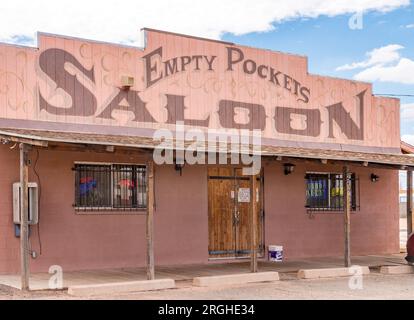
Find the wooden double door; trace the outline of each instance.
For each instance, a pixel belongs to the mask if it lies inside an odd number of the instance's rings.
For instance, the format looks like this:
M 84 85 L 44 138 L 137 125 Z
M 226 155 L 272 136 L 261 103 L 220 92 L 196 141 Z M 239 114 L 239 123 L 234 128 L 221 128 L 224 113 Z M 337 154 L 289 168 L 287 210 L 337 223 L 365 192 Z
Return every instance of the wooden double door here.
M 250 210 L 251 205 L 250 184 L 250 176 L 243 176 L 241 168 L 227 167 L 213 167 L 208 170 L 209 223 L 209 255 L 210 259 L 235 258 L 243 258 L 249 256 L 251 251 L 251 238 L 252 234 Z M 259 256 L 263 255 L 264 247 L 263 226 L 264 222 L 263 201 L 263 180 L 261 175 L 258 179 L 258 187 L 256 191 L 257 205 L 256 215 L 258 216 L 257 221 L 258 252 Z

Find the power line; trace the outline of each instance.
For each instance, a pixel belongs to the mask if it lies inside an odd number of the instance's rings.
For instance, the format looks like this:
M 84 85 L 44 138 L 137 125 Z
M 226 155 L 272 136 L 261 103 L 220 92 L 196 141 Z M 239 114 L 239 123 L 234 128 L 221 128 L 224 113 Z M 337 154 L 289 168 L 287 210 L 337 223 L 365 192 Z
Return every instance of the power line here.
M 379 94 L 375 93 L 374 95 L 379 96 L 384 96 L 399 97 L 414 97 L 414 94 Z

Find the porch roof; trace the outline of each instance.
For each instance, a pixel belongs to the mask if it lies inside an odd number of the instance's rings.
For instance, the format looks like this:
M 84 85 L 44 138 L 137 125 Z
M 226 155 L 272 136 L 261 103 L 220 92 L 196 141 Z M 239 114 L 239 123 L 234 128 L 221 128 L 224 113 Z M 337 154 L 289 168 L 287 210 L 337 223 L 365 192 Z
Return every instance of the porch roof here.
M 56 144 L 95 145 L 154 150 L 159 145 L 159 141 L 155 141 L 150 137 L 119 135 L 108 135 L 88 133 L 64 132 L 21 129 L 0 128 L 0 139 L 4 141 L 19 142 L 45 147 Z M 377 153 L 349 151 L 326 149 L 316 149 L 293 147 L 271 146 L 262 146 L 261 155 L 265 157 L 281 157 L 303 159 L 325 160 L 353 162 L 366 165 L 371 164 L 376 164 L 388 166 L 394 166 L 393 169 L 408 170 L 414 170 L 414 155 L 399 153 Z M 186 148 L 194 143 L 190 141 L 185 143 Z

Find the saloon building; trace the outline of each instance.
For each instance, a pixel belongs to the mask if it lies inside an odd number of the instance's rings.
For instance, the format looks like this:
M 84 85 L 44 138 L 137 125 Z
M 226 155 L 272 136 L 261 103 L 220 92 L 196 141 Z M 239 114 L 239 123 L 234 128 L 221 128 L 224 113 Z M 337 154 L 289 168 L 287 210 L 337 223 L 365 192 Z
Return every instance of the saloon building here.
M 0 49 L 0 218 L 0 274 L 22 274 L 22 286 L 27 288 L 29 272 L 47 272 L 52 265 L 60 265 L 64 271 L 147 266 L 149 279 L 154 278 L 154 267 L 166 265 L 209 264 L 248 258 L 252 260 L 252 271 L 257 271 L 257 261 L 268 259 L 268 245 L 283 246 L 285 260 L 313 257 L 345 256 L 345 265 L 351 264 L 351 255 L 395 254 L 399 252 L 399 206 L 398 170 L 408 170 L 410 180 L 414 159 L 400 148 L 400 100 L 372 95 L 372 84 L 309 74 L 307 57 L 144 28 L 145 46 L 138 48 L 41 33 L 38 37 L 38 48 L 1 44 Z M 177 123 L 187 132 L 210 133 L 260 133 L 260 167 L 254 176 L 244 175 L 245 163 L 233 161 L 236 154 L 248 156 L 255 153 L 253 142 L 238 150 L 220 149 L 220 155 L 229 161 L 225 163 L 185 163 L 179 154 L 208 154 L 208 149 L 196 148 L 191 134 L 182 144 L 177 137 Z M 154 163 L 153 152 L 162 142 L 165 148 L 163 155 L 174 149 L 172 163 Z M 160 128 L 172 132 L 170 139 L 159 139 Z

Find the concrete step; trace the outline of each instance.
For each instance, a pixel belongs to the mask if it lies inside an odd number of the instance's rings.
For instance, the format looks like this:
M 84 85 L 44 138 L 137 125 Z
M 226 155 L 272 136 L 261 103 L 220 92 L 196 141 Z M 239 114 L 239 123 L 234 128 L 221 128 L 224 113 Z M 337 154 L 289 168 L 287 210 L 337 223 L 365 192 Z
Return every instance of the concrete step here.
M 235 274 L 229 275 L 219 276 L 201 277 L 197 277 L 193 279 L 193 286 L 204 287 L 216 286 L 227 285 L 235 285 L 251 283 L 279 281 L 279 272 L 260 272 L 258 273 Z
M 125 293 L 160 290 L 167 289 L 171 289 L 175 288 L 175 281 L 172 279 L 164 279 L 160 280 L 140 281 L 129 282 L 111 283 L 92 285 L 72 286 L 68 288 L 68 295 L 83 297 L 81 296 L 88 296 L 101 295 Z
M 297 277 L 300 279 L 313 279 L 326 278 L 347 277 L 357 275 L 368 275 L 370 272 L 369 267 L 360 267 L 360 272 L 356 272 L 354 268 L 338 268 L 316 269 L 303 269 L 298 271 Z
M 413 274 L 414 272 L 414 266 L 404 265 L 400 265 L 402 266 L 382 266 L 380 269 L 380 273 L 383 274 Z

